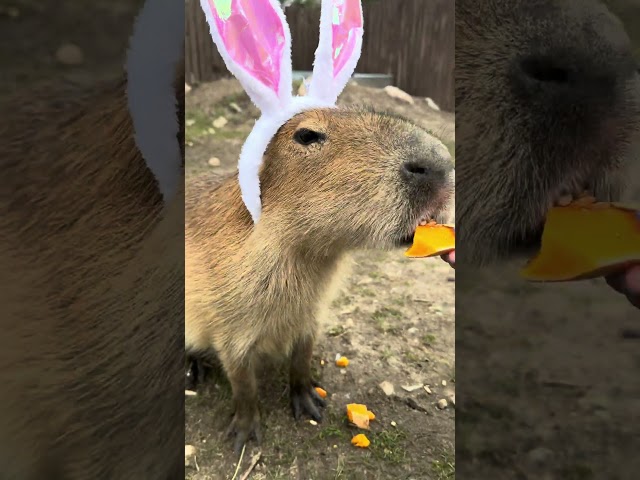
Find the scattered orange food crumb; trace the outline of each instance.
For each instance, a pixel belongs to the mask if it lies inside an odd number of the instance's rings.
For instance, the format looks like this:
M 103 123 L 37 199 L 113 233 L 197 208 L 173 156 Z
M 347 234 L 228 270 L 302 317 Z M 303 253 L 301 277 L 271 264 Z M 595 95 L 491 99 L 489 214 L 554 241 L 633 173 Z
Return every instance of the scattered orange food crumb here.
M 327 396 L 327 392 L 323 389 L 319 387 L 315 387 L 315 389 L 318 394 L 321 398 L 326 398 Z
M 352 438 L 351 443 L 355 446 L 361 448 L 367 448 L 370 444 L 370 442 L 368 438 L 363 434 L 358 434 Z
M 336 366 L 341 367 L 347 367 L 349 363 L 349 360 L 345 357 L 343 356 L 336 360 Z
M 347 415 L 350 422 L 360 428 L 365 429 L 369 429 L 369 422 L 375 419 L 375 414 L 367 409 L 366 405 L 360 404 L 347 404 Z

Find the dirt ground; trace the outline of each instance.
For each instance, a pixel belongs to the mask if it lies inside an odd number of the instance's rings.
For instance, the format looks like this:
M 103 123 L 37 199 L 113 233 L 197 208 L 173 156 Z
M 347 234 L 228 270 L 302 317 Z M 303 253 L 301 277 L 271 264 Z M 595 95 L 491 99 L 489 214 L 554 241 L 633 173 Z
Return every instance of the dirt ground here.
M 324 419 L 318 426 L 303 420 L 296 424 L 291 415 L 287 398 L 284 372 L 276 364 L 263 377 L 261 389 L 264 436 L 260 460 L 248 478 L 257 479 L 447 479 L 455 476 L 455 392 L 454 320 L 455 298 L 455 272 L 441 260 L 409 260 L 398 250 L 390 252 L 356 252 L 353 272 L 322 322 L 320 340 L 315 350 L 314 365 L 318 379 L 330 396 Z M 222 79 L 195 87 L 187 96 L 187 180 L 195 175 L 230 172 L 235 169 L 240 148 L 258 113 L 234 79 Z M 186 479 L 233 479 L 237 466 L 229 443 L 221 436 L 231 416 L 230 390 L 225 378 L 218 372 L 198 390 L 198 396 L 186 398 L 186 443 L 195 446 L 197 465 L 186 469 Z M 434 132 L 454 151 L 454 119 L 452 114 L 435 112 L 423 98 L 410 105 L 389 97 L 383 91 L 350 85 L 339 100 L 343 104 L 366 104 L 405 115 Z M 372 445 L 366 450 L 358 449 L 349 443 L 356 430 L 347 424 L 345 407 L 349 403 L 364 403 L 377 415 L 368 434 Z M 249 467 L 257 448 L 250 443 L 238 470 L 238 479 Z M 347 355 L 351 362 L 345 370 L 335 366 L 335 354 Z M 388 397 L 378 385 L 385 380 L 392 383 L 396 392 Z M 402 386 L 429 385 L 431 394 L 421 387 L 409 394 Z M 436 405 L 439 399 L 447 399 L 450 405 L 441 411 Z

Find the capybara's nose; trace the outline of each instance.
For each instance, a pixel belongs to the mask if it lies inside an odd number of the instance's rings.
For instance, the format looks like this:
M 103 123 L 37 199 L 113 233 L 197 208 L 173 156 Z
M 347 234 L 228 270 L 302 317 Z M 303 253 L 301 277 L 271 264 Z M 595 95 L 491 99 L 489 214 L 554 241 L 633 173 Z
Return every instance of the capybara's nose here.
M 622 86 L 637 72 L 628 36 L 614 16 L 604 14 L 595 19 L 585 19 L 584 28 L 558 31 L 557 24 L 552 23 L 546 36 L 544 30 L 539 33 L 547 38 L 543 41 L 532 41 L 523 45 L 522 55 L 513 58 L 511 65 L 513 84 L 517 94 L 522 98 L 524 107 L 530 103 L 543 103 L 552 111 L 561 104 L 573 109 L 596 108 L 615 99 Z M 594 28 L 590 21 L 597 22 L 598 28 Z
M 454 166 L 451 155 L 445 147 L 433 150 L 426 154 L 411 158 L 405 161 L 401 167 L 401 174 L 405 181 L 415 188 L 421 188 L 430 187 L 436 189 L 444 187 L 449 183 Z

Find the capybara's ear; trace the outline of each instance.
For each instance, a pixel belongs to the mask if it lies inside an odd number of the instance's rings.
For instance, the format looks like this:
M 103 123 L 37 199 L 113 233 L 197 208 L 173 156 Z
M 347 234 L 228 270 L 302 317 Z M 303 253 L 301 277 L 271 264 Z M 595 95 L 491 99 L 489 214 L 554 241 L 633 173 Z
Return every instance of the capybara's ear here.
M 289 28 L 281 7 L 275 0 L 201 0 L 201 5 L 210 28 L 211 35 L 228 69 L 241 83 L 254 104 L 264 113 L 276 113 L 289 104 L 291 99 L 291 41 Z
M 315 55 L 313 74 L 310 86 L 308 90 L 308 95 L 331 104 L 335 103 L 355 69 L 361 53 L 363 30 L 363 17 L 361 0 L 322 0 L 319 42 Z
M 135 141 L 148 167 L 157 179 L 161 193 L 167 202 L 182 181 L 183 149 L 181 140 L 184 136 L 183 126 L 184 107 L 184 4 L 180 2 L 157 0 L 147 0 L 135 23 L 126 62 L 127 78 L 127 97 L 129 110 L 133 124 Z M 183 21 L 175 21 L 182 17 Z

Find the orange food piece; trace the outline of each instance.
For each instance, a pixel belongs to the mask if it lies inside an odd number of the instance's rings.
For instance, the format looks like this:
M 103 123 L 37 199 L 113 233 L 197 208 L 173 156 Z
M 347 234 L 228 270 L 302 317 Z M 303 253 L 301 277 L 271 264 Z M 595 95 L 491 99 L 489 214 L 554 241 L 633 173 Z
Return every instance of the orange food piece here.
M 375 419 L 375 414 L 367 409 L 366 405 L 362 404 L 348 404 L 346 408 L 347 408 L 347 416 L 350 422 L 360 428 L 365 429 L 369 429 L 369 422 Z
M 412 246 L 405 252 L 405 256 L 415 258 L 438 256 L 443 255 L 455 249 L 455 229 L 453 225 L 437 224 L 432 223 L 425 225 L 419 225 L 416 229 L 413 240 Z
M 315 387 L 315 389 L 318 394 L 321 398 L 326 398 L 327 396 L 327 392 L 323 389 L 319 387 Z
M 336 366 L 341 367 L 347 367 L 349 364 L 349 360 L 345 357 L 343 356 L 336 360 Z
M 602 202 L 587 204 L 575 202 L 566 206 L 552 208 L 548 213 L 543 232 L 540 253 L 521 270 L 522 277 L 532 281 L 569 281 L 604 276 L 640 262 L 640 207 L 620 204 Z
M 358 434 L 353 437 L 351 441 L 352 445 L 353 445 L 360 448 L 367 448 L 370 444 L 370 442 L 368 438 L 363 434 Z

